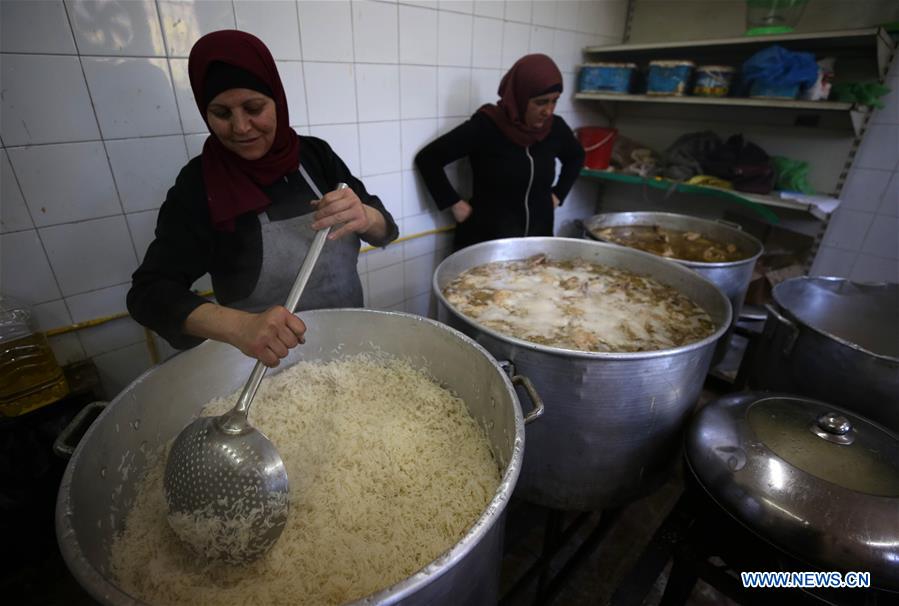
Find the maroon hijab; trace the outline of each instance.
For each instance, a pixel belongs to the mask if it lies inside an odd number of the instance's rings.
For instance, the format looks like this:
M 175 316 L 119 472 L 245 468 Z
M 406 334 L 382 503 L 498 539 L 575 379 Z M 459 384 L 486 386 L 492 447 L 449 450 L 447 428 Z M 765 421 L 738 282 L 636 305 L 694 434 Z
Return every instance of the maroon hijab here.
M 202 168 L 209 209 L 214 228 L 221 231 L 233 231 L 235 217 L 250 211 L 260 212 L 271 203 L 260 187 L 269 185 L 299 166 L 299 138 L 290 126 L 286 96 L 274 61 L 267 47 L 253 35 L 238 30 L 223 30 L 204 35 L 194 45 L 190 54 L 188 68 L 191 85 L 198 108 L 205 123 L 207 106 L 210 99 L 204 99 L 205 81 L 210 65 L 214 62 L 223 62 L 240 68 L 249 72 L 270 89 L 275 103 L 277 122 L 273 144 L 266 156 L 249 162 L 227 149 L 212 132 L 205 142 L 202 154 Z
M 487 104 L 478 109 L 493 120 L 506 137 L 520 146 L 528 146 L 545 138 L 550 132 L 552 125 L 552 117 L 539 128 L 532 128 L 526 125 L 525 118 L 528 103 L 531 98 L 553 91 L 562 92 L 562 74 L 551 58 L 543 54 L 530 54 L 519 59 L 504 76 L 497 91 L 500 99 L 496 105 Z

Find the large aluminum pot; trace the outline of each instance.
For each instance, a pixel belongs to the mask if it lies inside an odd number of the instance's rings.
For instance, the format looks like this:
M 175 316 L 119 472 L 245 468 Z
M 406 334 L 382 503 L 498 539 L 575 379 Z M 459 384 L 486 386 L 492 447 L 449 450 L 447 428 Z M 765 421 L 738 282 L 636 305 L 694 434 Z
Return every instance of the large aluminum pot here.
M 595 215 L 584 221 L 584 236 L 600 241 L 607 241 L 597 233 L 603 228 L 634 225 L 659 226 L 671 229 L 696 232 L 720 242 L 734 244 L 747 255 L 744 259 L 728 262 L 709 262 L 691 261 L 669 258 L 674 262 L 689 268 L 708 279 L 718 286 L 730 300 L 733 310 L 732 324 L 738 320 L 751 279 L 754 266 L 764 249 L 762 243 L 753 236 L 744 232 L 738 224 L 705 219 L 681 214 L 658 212 L 616 212 Z M 715 357 L 716 362 L 721 359 L 726 351 L 727 337 L 721 341 Z
M 685 444 L 686 462 L 701 486 L 717 504 L 754 533 L 794 557 L 827 571 L 869 571 L 873 586 L 899 592 L 899 435 L 848 410 L 800 396 L 745 391 L 710 402 L 695 416 L 687 430 Z
M 528 446 L 516 495 L 538 504 L 563 510 L 594 510 L 627 502 L 664 480 L 679 447 L 680 432 L 698 398 L 707 373 L 715 345 L 731 323 L 731 305 L 715 285 L 691 271 L 651 254 L 615 245 L 580 239 L 533 237 L 489 241 L 465 248 L 447 257 L 436 269 L 433 281 L 440 319 L 476 338 L 492 355 L 509 360 L 533 381 L 547 408 L 540 422 L 528 427 Z M 648 275 L 690 297 L 710 314 L 719 329 L 701 341 L 676 348 L 649 352 L 615 353 L 580 352 L 535 344 L 498 333 L 457 312 L 443 296 L 443 288 L 463 271 L 488 262 L 521 259 L 542 252 L 554 259 L 582 259 Z
M 775 286 L 772 292 L 774 304 L 768 306 L 768 315 L 763 333 L 754 342 L 755 353 L 746 362 L 748 383 L 755 388 L 790 392 L 816 398 L 854 411 L 895 431 L 899 431 L 899 284 L 889 283 L 864 284 L 833 277 L 801 277 L 787 280 Z
M 359 602 L 366 604 L 478 604 L 497 603 L 502 537 L 506 507 L 519 475 L 524 444 L 524 424 L 514 384 L 530 384 L 518 376 L 511 381 L 499 364 L 478 343 L 438 322 L 407 314 L 359 310 L 320 310 L 301 313 L 308 328 L 305 345 L 294 349 L 284 363 L 289 366 L 302 360 L 330 360 L 339 356 L 378 350 L 409 359 L 464 399 L 473 417 L 484 427 L 502 473 L 501 485 L 482 515 L 454 547 L 410 577 Z M 147 456 L 176 435 L 210 398 L 229 394 L 242 387 L 255 362 L 228 345 L 209 341 L 143 374 L 117 396 L 82 438 L 66 470 L 58 496 L 56 522 L 59 543 L 65 561 L 79 583 L 103 604 L 141 604 L 116 586 L 109 574 L 109 550 L 114 534 L 122 530 L 125 515 L 133 501 L 137 482 L 143 475 Z M 529 417 L 539 416 L 542 406 L 537 399 Z

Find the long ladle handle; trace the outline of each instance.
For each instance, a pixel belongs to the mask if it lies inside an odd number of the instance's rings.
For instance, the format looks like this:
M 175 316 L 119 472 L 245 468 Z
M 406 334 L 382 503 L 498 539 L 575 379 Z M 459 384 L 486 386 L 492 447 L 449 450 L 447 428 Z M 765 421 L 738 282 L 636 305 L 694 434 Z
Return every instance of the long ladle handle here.
M 301 297 L 328 236 L 331 230 L 331 226 L 317 231 L 300 269 L 284 306 L 293 313 Z M 229 416 L 229 420 L 223 424 L 223 429 L 227 430 L 238 431 L 242 429 L 233 423 L 238 412 L 245 423 L 248 411 L 260 384 L 268 368 L 261 361 L 257 361 L 249 378 L 245 385 L 236 405 Z M 341 190 L 348 186 L 344 183 L 339 183 L 336 189 Z

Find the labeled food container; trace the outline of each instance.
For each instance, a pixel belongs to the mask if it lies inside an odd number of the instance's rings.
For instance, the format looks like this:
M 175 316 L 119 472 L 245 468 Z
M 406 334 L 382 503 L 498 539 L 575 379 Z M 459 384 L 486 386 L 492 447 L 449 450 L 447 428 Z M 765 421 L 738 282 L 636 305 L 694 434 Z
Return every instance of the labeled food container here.
M 588 63 L 581 67 L 580 79 L 578 83 L 578 91 L 585 93 L 620 93 L 625 94 L 631 92 L 634 84 L 634 77 L 637 72 L 637 63 Z
M 695 66 L 694 62 L 683 60 L 657 60 L 649 62 L 649 70 L 647 80 L 647 94 L 662 96 L 684 96 L 688 90 L 688 85 Z
M 712 97 L 723 97 L 727 96 L 734 73 L 735 69 L 729 66 L 717 65 L 704 65 L 696 68 L 696 76 L 693 90 L 693 94 L 697 96 Z

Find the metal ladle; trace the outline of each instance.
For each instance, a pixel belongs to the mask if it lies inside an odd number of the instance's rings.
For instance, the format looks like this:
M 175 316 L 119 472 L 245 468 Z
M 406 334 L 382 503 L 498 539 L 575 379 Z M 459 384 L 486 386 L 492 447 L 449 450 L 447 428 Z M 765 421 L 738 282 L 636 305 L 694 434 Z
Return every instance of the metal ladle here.
M 267 367 L 261 362 L 257 362 L 234 408 L 219 417 L 200 417 L 183 429 L 172 444 L 164 472 L 164 489 L 169 511 L 169 524 L 178 536 L 191 548 L 206 559 L 234 564 L 246 564 L 264 555 L 279 538 L 287 522 L 289 493 L 287 472 L 278 451 L 269 439 L 248 422 L 247 415 Z M 317 231 L 284 306 L 293 314 L 330 231 L 329 227 Z M 336 189 L 347 188 L 342 182 Z

